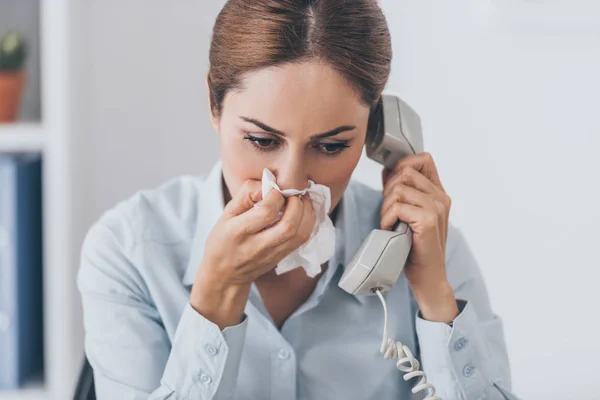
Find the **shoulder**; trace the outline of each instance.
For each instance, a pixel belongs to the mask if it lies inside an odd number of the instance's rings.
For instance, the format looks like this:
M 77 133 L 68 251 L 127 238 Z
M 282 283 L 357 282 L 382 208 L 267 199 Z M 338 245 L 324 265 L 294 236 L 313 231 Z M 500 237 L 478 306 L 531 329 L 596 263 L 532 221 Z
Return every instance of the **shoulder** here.
M 143 269 L 154 262 L 150 258 L 158 260 L 173 256 L 175 250 L 187 248 L 197 222 L 200 197 L 205 177 L 181 176 L 170 180 L 153 189 L 140 190 L 131 197 L 120 202 L 102 214 L 98 220 L 90 227 L 83 240 L 78 278 L 80 286 L 86 282 L 91 286 L 112 288 L 116 283 L 124 291 L 144 292 L 141 277 L 144 273 Z M 138 254 L 144 254 L 146 261 L 140 261 Z
M 192 232 L 198 216 L 199 203 L 204 177 L 197 177 L 186 175 L 171 179 L 154 188 L 141 190 L 137 192 L 131 197 L 120 202 L 105 212 L 101 216 L 91 227 L 88 235 L 98 230 L 108 230 L 118 237 L 124 248 L 130 248 L 138 244 L 153 241 L 167 244 L 185 240 Z

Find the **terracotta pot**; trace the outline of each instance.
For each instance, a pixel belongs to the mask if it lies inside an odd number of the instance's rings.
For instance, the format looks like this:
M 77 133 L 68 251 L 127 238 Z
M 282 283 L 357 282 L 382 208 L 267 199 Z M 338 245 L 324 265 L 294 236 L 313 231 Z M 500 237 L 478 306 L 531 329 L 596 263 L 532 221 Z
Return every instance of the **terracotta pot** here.
M 0 72 L 0 123 L 5 122 L 11 122 L 15 121 L 19 110 L 22 91 L 25 83 L 25 76 L 24 71 L 20 71 L 16 72 L 12 72 L 8 73 L 4 72 Z

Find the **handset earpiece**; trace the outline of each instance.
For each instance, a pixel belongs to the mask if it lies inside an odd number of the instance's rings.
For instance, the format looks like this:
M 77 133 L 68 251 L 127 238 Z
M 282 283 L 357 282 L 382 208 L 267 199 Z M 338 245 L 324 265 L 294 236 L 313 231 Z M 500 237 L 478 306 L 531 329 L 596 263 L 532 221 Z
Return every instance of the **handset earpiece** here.
M 376 229 L 371 232 L 357 250 L 354 257 L 346 267 L 338 285 L 346 291 L 352 294 L 373 294 L 378 290 L 385 292 L 389 290 L 397 280 L 403 269 L 412 245 L 412 232 L 406 223 L 399 221 L 391 231 Z M 392 95 L 383 95 L 371 113 L 368 126 L 369 130 L 365 144 L 367 156 L 383 165 L 388 169 L 392 169 L 400 159 L 410 154 L 423 151 L 423 142 L 420 119 L 417 113 L 407 104 L 397 97 Z

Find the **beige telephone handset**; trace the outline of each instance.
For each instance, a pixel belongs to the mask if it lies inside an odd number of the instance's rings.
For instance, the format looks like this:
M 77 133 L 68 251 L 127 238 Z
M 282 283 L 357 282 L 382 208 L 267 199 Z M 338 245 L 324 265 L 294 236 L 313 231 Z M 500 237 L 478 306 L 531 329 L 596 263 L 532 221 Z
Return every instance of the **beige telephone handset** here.
M 426 374 L 420 370 L 420 364 L 408 347 L 388 336 L 388 314 L 387 307 L 383 294 L 391 289 L 403 270 L 412 245 L 412 231 L 407 224 L 399 220 L 391 231 L 376 229 L 371 231 L 356 252 L 350 263 L 346 266 L 338 284 L 344 290 L 354 295 L 376 294 L 381 301 L 384 309 L 384 332 L 380 351 L 386 359 L 398 360 L 396 364 L 397 368 L 404 373 L 404 379 L 420 378 L 412 389 L 413 394 L 426 391 L 427 395 L 423 400 L 442 400 L 435 393 L 435 387 L 427 381 Z M 370 115 L 366 147 L 367 156 L 392 170 L 398 160 L 408 155 L 423 152 L 423 139 L 420 119 L 416 112 L 398 97 L 391 95 L 383 95 L 377 106 Z
M 353 258 L 346 267 L 345 271 L 338 284 L 344 290 L 354 295 L 375 294 L 377 290 L 384 292 L 390 290 L 402 272 L 412 244 L 412 232 L 407 224 L 399 220 L 391 231 L 376 229 L 370 233 L 356 252 Z M 391 170 L 400 159 L 410 154 L 418 153 L 423 151 L 423 141 L 421 123 L 418 115 L 410 106 L 394 95 L 383 95 L 378 105 L 370 116 L 369 123 L 369 133 L 365 144 L 367 156 Z

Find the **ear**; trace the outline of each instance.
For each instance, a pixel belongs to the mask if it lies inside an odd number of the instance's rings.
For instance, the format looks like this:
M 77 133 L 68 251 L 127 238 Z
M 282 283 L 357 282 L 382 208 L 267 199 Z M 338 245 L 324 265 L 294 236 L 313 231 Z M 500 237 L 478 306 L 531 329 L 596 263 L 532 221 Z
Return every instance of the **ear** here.
M 220 134 L 219 125 L 219 118 L 216 117 L 213 112 L 210 89 L 208 82 L 208 74 L 205 79 L 205 83 L 207 92 L 207 101 L 209 109 L 209 114 L 211 121 L 211 123 L 216 132 Z

